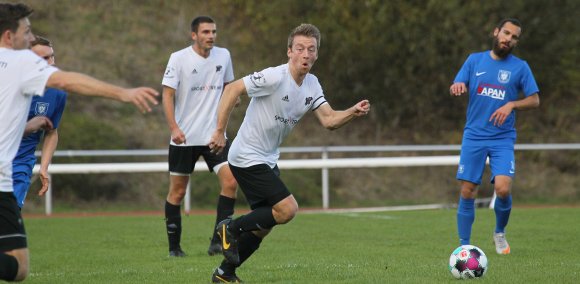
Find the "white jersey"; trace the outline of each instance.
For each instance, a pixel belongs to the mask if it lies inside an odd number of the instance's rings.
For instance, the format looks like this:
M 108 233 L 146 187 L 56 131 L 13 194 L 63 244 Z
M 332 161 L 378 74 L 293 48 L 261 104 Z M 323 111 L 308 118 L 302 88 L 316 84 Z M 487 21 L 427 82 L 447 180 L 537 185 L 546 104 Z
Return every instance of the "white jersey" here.
M 57 70 L 57 69 L 47 64 L 45 60 L 39 57 L 30 50 L 17 50 L 0 48 L 0 192 L 13 192 L 12 167 L 12 162 L 16 154 L 24 132 L 27 117 L 33 95 L 43 95 L 46 83 L 51 74 Z
M 244 120 L 229 150 L 228 161 L 233 165 L 239 167 L 247 167 L 259 164 L 266 164 L 273 168 L 277 163 L 279 156 L 279 147 L 285 138 L 308 110 L 315 110 L 326 102 L 322 88 L 315 75 L 307 74 L 301 86 L 297 85 L 290 73 L 288 63 L 279 66 L 266 69 L 260 72 L 256 72 L 243 78 L 244 83 L 248 94 L 251 98 Z
M 162 81 L 162 85 L 175 89 L 175 118 L 176 122 L 185 135 L 186 143 L 178 145 L 171 141 L 170 145 L 183 146 L 192 146 L 207 145 L 217 125 L 217 109 L 223 90 L 224 83 L 228 83 L 234 80 L 233 68 L 229 50 L 213 46 L 207 59 L 198 54 L 189 46 L 171 55 Z

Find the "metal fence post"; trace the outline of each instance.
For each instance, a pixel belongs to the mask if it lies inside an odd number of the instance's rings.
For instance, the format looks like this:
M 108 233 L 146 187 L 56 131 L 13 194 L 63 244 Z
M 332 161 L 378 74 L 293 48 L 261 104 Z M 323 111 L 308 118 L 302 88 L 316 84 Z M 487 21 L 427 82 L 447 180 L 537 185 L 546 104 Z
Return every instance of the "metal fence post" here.
M 322 196 L 323 202 L 322 206 L 324 210 L 329 208 L 329 172 L 328 167 L 323 167 L 322 170 Z M 322 160 L 327 160 L 328 158 L 328 151 L 327 147 L 323 147 L 322 154 Z

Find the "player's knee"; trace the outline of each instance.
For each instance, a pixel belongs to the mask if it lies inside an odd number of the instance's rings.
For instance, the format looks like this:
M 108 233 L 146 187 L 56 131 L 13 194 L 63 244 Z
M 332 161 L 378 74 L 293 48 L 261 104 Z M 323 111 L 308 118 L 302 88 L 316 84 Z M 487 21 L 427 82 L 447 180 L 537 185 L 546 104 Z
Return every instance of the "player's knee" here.
M 279 218 L 276 218 L 276 221 L 280 224 L 285 224 L 291 221 L 296 215 L 298 211 L 298 204 L 296 203 L 290 203 L 285 206 L 279 212 Z
M 510 192 L 509 186 L 496 185 L 495 188 L 496 195 L 501 198 L 506 198 L 509 196 Z
M 222 185 L 223 190 L 229 193 L 235 193 L 237 189 L 238 184 L 235 178 L 232 175 L 232 177 L 224 179 Z
M 461 196 L 465 199 L 471 199 L 475 198 L 476 194 L 477 185 L 470 184 L 468 183 L 463 183 L 461 187 Z

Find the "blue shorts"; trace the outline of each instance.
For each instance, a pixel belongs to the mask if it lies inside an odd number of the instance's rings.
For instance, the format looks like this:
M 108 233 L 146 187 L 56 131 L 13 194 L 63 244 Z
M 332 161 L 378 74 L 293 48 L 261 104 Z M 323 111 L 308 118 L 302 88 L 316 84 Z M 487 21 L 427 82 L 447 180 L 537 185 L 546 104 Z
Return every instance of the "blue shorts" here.
M 470 182 L 480 185 L 486 162 L 488 157 L 491 171 L 491 183 L 495 182 L 495 176 L 502 175 L 511 177 L 513 180 L 515 173 L 515 164 L 514 149 L 515 139 L 510 138 L 494 140 L 473 140 L 464 138 L 462 142 L 461 153 L 456 179 Z

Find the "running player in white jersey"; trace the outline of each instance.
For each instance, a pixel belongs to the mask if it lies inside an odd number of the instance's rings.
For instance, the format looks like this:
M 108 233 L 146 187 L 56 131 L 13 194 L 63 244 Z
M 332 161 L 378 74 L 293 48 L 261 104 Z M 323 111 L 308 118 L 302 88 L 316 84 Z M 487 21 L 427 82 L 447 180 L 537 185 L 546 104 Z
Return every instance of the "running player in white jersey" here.
M 341 127 L 356 117 L 365 115 L 371 110 L 368 100 L 362 100 L 347 110 L 341 111 L 334 111 L 326 100 L 317 78 L 309 72 L 317 59 L 320 42 L 320 31 L 312 24 L 301 24 L 292 31 L 288 37 L 287 54 L 289 60 L 286 64 L 256 72 L 232 83 L 226 87 L 218 109 L 218 120 L 216 129 L 209 144 L 213 152 L 220 153 L 227 145 L 224 136 L 230 113 L 241 95 L 246 94 L 251 98 L 244 120 L 232 144 L 228 158 L 231 170 L 251 207 L 251 212 L 234 220 L 229 218 L 219 223 L 216 228 L 221 238 L 225 258 L 219 267 L 213 272 L 212 279 L 213 283 L 226 282 L 240 282 L 235 270 L 256 251 L 264 238 L 275 225 L 288 223 L 297 214 L 298 206 L 296 200 L 279 177 L 279 171 L 277 165 L 280 144 L 307 111 L 312 111 L 325 128 L 333 130 Z
M 190 176 L 199 157 L 203 156 L 208 168 L 218 176 L 221 189 L 217 207 L 216 225 L 221 221 L 233 215 L 236 195 L 237 184 L 227 164 L 227 152 L 219 154 L 211 153 L 208 144 L 217 122 L 217 107 L 225 85 L 234 80 L 233 68 L 229 50 L 214 45 L 217 34 L 215 21 L 207 16 L 198 16 L 191 22 L 191 36 L 193 44 L 172 54 L 169 60 L 163 79 L 163 104 L 166 118 L 171 134 L 168 157 L 170 177 L 170 185 L 165 204 L 166 227 L 169 244 L 169 256 L 181 257 L 185 255 L 180 245 L 182 227 L 181 222 L 181 203 L 185 195 Z M 212 255 L 222 252 L 219 238 L 212 229 L 214 235 L 211 239 L 207 254 Z
M 24 132 L 28 112 L 33 95 L 43 96 L 45 86 L 60 88 L 70 92 L 79 94 L 105 97 L 135 104 L 142 111 L 150 111 L 150 104 L 157 104 L 156 98 L 157 92 L 150 88 L 126 89 L 103 82 L 79 73 L 61 71 L 51 66 L 43 59 L 29 50 L 30 42 L 34 40 L 28 17 L 32 12 L 31 8 L 23 4 L 0 3 L 0 164 L 0 279 L 8 281 L 21 281 L 25 279 L 28 273 L 29 261 L 26 235 L 20 211 L 13 194 L 12 163 L 17 151 Z M 48 119 L 48 124 L 38 124 L 38 129 L 50 129 L 51 124 Z

